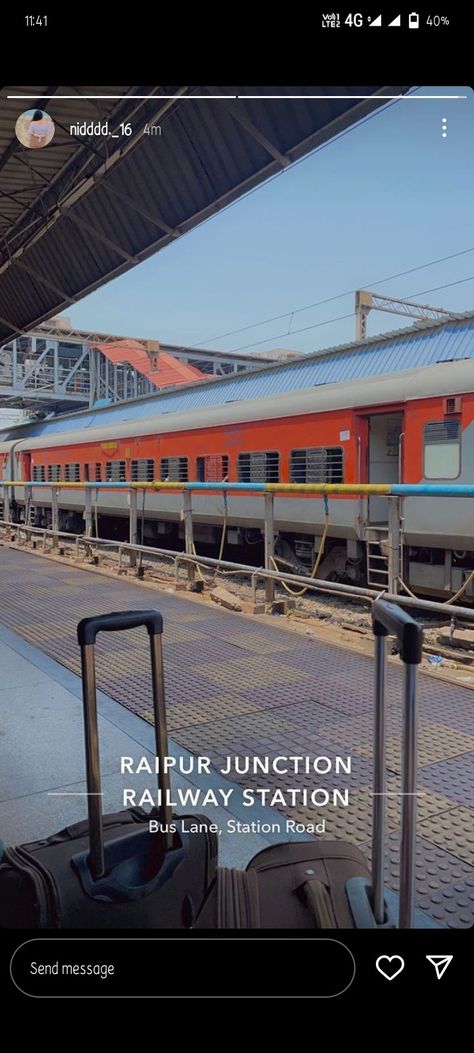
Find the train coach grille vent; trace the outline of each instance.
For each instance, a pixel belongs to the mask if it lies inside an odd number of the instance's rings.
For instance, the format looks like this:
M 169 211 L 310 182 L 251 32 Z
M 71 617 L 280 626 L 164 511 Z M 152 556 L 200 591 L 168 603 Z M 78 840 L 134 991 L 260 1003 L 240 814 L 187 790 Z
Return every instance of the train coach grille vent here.
M 154 459 L 139 459 L 131 461 L 131 476 L 132 482 L 139 482 L 154 481 Z
M 65 465 L 64 471 L 64 475 L 65 481 L 72 482 L 80 482 L 80 464 L 76 462 L 77 463 L 70 463 Z
M 320 447 L 318 448 L 299 449 L 291 451 L 290 464 L 290 482 L 295 483 L 343 483 L 344 479 L 343 460 L 343 449 L 339 447 Z
M 424 431 L 424 441 L 425 445 L 455 442 L 459 440 L 460 432 L 460 423 L 456 420 L 443 420 L 445 421 L 432 422 L 425 424 Z
M 126 463 L 123 459 L 114 461 L 106 462 L 106 482 L 122 482 L 126 481 Z
M 168 458 L 162 458 L 160 462 L 160 481 L 179 482 L 188 481 L 188 459 L 185 457 L 170 457 Z
M 259 451 L 248 453 L 240 453 L 238 459 L 238 479 L 242 482 L 252 483 L 279 482 L 279 453 L 275 451 L 266 452 Z

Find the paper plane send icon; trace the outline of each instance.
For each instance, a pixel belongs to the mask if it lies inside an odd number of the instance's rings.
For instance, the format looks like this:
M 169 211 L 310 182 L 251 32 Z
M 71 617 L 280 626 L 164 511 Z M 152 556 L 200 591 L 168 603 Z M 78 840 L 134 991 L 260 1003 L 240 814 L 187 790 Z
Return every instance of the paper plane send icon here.
M 440 980 L 449 966 L 453 959 L 453 955 L 445 955 L 431 956 L 427 955 L 426 958 L 435 968 L 437 979 Z

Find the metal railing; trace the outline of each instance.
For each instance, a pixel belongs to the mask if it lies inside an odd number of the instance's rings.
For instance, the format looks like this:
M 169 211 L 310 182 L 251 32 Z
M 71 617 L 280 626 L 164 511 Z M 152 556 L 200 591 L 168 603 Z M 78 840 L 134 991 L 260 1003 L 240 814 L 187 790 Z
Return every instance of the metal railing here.
M 407 496 L 474 497 L 474 485 L 438 484 L 323 484 L 175 482 L 38 482 L 4 479 L 0 484 L 4 512 L 1 527 L 31 535 L 42 535 L 44 550 L 48 539 L 52 538 L 52 547 L 57 549 L 60 538 L 75 543 L 78 554 L 81 547 L 117 550 L 120 570 L 123 563 L 123 555 L 128 552 L 130 565 L 135 568 L 138 556 L 166 558 L 173 562 L 176 582 L 181 566 L 186 567 L 188 580 L 193 581 L 197 567 L 223 573 L 238 573 L 250 577 L 254 602 L 256 598 L 259 580 L 264 582 L 266 603 L 271 604 L 274 600 L 276 583 L 303 586 L 311 591 L 356 598 L 370 602 L 382 591 L 373 588 L 336 582 L 274 569 L 274 500 L 279 496 L 301 493 L 318 497 L 366 495 L 374 494 L 387 496 L 389 500 L 388 543 L 388 584 L 384 595 L 406 607 L 441 613 L 447 617 L 474 620 L 474 611 L 467 607 L 414 597 L 400 593 L 401 576 L 400 553 L 402 540 L 401 521 L 401 500 Z M 264 501 L 264 524 L 265 566 L 261 567 L 197 555 L 194 548 L 192 496 L 193 492 L 249 493 L 262 494 Z M 184 552 L 138 543 L 138 491 L 167 491 L 183 492 L 183 505 L 180 515 L 184 523 Z M 126 490 L 129 496 L 129 542 L 93 537 L 92 493 L 110 490 Z M 10 512 L 11 502 L 17 489 L 26 490 L 26 510 L 31 506 L 33 490 L 47 490 L 50 494 L 52 524 L 42 529 L 29 523 L 19 524 L 12 521 Z M 84 533 L 74 534 L 59 530 L 59 496 L 61 491 L 84 491 Z

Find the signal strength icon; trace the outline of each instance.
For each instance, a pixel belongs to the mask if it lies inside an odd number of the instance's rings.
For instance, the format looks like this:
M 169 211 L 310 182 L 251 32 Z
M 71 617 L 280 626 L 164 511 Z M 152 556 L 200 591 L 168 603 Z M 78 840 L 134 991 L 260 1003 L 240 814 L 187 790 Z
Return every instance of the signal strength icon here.
M 382 15 L 380 15 L 371 21 L 370 25 L 371 29 L 373 27 L 381 27 L 382 25 Z
M 388 27 L 400 27 L 401 25 L 401 15 L 397 15 L 388 25 Z

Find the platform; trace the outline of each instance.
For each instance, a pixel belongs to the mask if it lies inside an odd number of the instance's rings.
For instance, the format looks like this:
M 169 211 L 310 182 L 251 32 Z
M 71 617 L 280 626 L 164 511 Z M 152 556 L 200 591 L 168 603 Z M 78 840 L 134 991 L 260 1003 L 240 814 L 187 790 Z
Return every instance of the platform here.
M 0 621 L 8 632 L 73 674 L 77 702 L 80 665 L 75 633 L 77 621 L 88 614 L 155 606 L 162 612 L 165 626 L 164 647 L 169 725 L 176 747 L 208 756 L 218 768 L 227 756 L 351 756 L 351 773 L 336 782 L 350 789 L 350 807 L 325 807 L 326 838 L 346 838 L 370 853 L 372 760 L 373 664 L 370 658 L 349 653 L 339 646 L 315 641 L 248 616 L 228 613 L 204 601 L 91 572 L 4 546 L 0 550 Z M 421 674 L 419 680 L 420 728 L 419 732 L 417 905 L 420 910 L 450 928 L 469 927 L 474 919 L 474 692 Z M 97 680 L 103 694 L 103 705 L 115 706 L 115 732 L 119 713 L 141 719 L 135 729 L 153 721 L 145 635 L 136 630 L 125 637 L 117 634 L 98 637 Z M 387 883 L 397 889 L 398 875 L 401 698 L 402 670 L 395 660 L 389 668 L 388 809 L 389 841 L 387 856 Z M 234 775 L 229 777 L 238 787 L 306 787 L 312 782 L 308 775 Z M 322 820 L 320 807 L 279 808 L 281 814 L 305 824 Z M 51 757 L 62 752 L 61 709 L 66 699 L 51 702 L 58 714 L 56 744 L 50 743 Z M 7 682 L 0 691 L 7 715 L 16 702 Z M 128 727 L 127 732 L 139 744 L 152 750 L 152 740 Z M 35 719 L 34 696 L 28 695 L 25 719 Z M 334 774 L 317 777 L 317 786 L 335 786 Z M 77 739 L 79 743 L 80 707 L 76 707 Z M 17 735 L 9 763 L 20 746 Z M 2 805 L 0 816 L 8 817 L 8 806 Z M 4 644 L 11 645 L 15 640 L 3 634 Z M 56 781 L 71 782 L 58 773 Z M 73 681 L 61 686 L 69 692 Z

